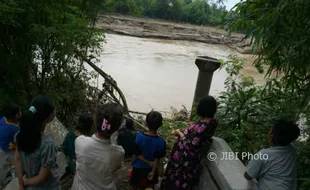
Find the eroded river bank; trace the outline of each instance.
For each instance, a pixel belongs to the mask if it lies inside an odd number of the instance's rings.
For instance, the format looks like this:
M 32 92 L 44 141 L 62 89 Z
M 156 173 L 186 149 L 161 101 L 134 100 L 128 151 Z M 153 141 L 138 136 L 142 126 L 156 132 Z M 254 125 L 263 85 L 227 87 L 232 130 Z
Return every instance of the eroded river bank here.
M 201 42 L 211 44 L 223 44 L 230 48 L 239 52 L 243 54 L 252 54 L 251 48 L 250 48 L 248 40 L 243 41 L 244 34 L 235 33 L 231 33 L 228 37 L 228 32 L 222 29 L 214 27 L 200 26 L 188 24 L 180 23 L 176 23 L 160 20 L 141 18 L 130 17 L 126 16 L 114 15 L 103 15 L 98 18 L 96 28 L 103 29 L 107 32 L 131 36 L 135 37 L 148 38 L 166 39 L 175 40 L 185 40 L 190 41 Z

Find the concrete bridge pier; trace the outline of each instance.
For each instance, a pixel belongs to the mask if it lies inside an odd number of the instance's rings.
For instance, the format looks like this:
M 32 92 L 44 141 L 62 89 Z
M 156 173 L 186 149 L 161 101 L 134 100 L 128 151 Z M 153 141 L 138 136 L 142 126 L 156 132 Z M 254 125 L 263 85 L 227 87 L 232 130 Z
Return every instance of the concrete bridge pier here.
M 193 118 L 195 112 L 192 111 L 195 110 L 195 103 L 197 103 L 201 97 L 208 95 L 210 90 L 211 85 L 214 71 L 215 71 L 219 68 L 221 64 L 220 64 L 219 60 L 211 57 L 205 56 L 200 56 L 196 59 L 195 63 L 199 70 L 196 86 L 193 103 L 192 107 L 191 118 Z

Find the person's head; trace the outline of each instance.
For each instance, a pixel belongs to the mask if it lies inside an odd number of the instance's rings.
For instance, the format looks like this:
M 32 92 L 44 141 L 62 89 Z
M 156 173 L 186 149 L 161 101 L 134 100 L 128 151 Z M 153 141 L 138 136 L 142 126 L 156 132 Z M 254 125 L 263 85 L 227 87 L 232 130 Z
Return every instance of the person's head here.
M 134 130 L 134 124 L 132 119 L 127 119 L 126 121 L 125 128 L 130 130 Z
M 214 97 L 210 96 L 204 96 L 206 97 L 202 97 L 199 101 L 196 109 L 197 115 L 201 117 L 202 118 L 212 118 L 214 117 L 217 110 L 217 102 Z
M 35 98 L 31 104 L 28 110 L 22 114 L 20 121 L 20 130 L 16 138 L 18 150 L 23 152 L 30 153 L 36 150 L 36 148 L 40 145 L 41 141 L 41 134 L 44 130 L 46 125 L 54 119 L 55 115 L 55 106 L 52 100 L 45 96 L 40 96 Z
M 146 119 L 146 123 L 150 131 L 151 130 L 157 131 L 162 125 L 163 119 L 162 114 L 156 111 L 151 111 L 151 112 L 147 114 Z
M 294 122 L 290 121 L 282 120 L 278 120 L 276 121 L 275 121 L 269 135 L 271 135 L 269 137 L 273 145 L 278 146 L 287 146 L 298 138 L 300 134 L 300 130 L 298 126 Z
M 113 133 L 117 131 L 122 123 L 123 119 L 123 110 L 118 104 L 110 102 L 102 105 L 99 105 L 96 110 L 95 117 L 95 121 L 96 127 L 98 131 L 99 136 L 105 138 L 110 138 Z
M 85 113 L 79 116 L 76 128 L 75 128 L 78 133 L 86 136 L 90 136 L 91 129 L 94 122 L 91 114 Z
M 20 106 L 19 106 L 16 104 L 10 103 L 12 104 L 7 104 L 3 106 L 3 110 L 4 116 L 9 122 L 16 123 L 18 122 L 21 116 L 21 110 Z

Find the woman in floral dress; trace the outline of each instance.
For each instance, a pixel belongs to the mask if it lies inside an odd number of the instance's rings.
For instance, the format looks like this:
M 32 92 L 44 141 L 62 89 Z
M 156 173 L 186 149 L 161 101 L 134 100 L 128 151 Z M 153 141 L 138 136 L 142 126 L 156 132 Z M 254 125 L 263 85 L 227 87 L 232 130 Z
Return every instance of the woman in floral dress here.
M 207 96 L 202 98 L 199 102 L 197 109 L 197 113 L 201 120 L 187 128 L 183 133 L 178 130 L 173 131 L 173 134 L 178 136 L 178 139 L 173 149 L 169 159 L 163 180 L 161 186 L 161 190 L 192 190 L 194 185 L 196 184 L 199 178 L 199 169 L 202 153 L 202 149 L 208 150 L 211 144 L 214 133 L 217 126 L 217 122 L 214 116 L 216 112 L 217 107 L 217 103 L 215 99 L 211 96 Z

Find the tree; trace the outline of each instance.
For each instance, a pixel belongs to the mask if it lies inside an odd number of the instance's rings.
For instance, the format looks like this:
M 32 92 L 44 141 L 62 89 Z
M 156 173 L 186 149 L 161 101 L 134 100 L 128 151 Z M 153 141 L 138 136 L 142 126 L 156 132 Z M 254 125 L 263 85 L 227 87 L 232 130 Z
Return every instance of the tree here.
M 308 126 L 310 119 L 310 110 L 303 112 L 303 121 L 298 121 L 298 113 L 300 110 L 300 95 L 297 91 L 291 92 L 286 86 L 285 81 L 278 81 L 274 79 L 267 80 L 267 85 L 257 85 L 252 77 L 245 77 L 239 74 L 246 62 L 236 56 L 230 56 L 228 61 L 222 63 L 222 68 L 226 69 L 228 76 L 225 82 L 225 87 L 226 91 L 222 92 L 218 99 L 220 104 L 217 115 L 219 126 L 216 132 L 218 136 L 225 139 L 233 150 L 241 155 L 242 152 L 249 152 L 255 154 L 262 148 L 266 148 L 270 146 L 268 135 L 274 120 L 280 119 L 293 120 L 297 121 L 304 134 L 309 135 L 309 130 L 303 130 L 305 126 Z M 298 180 L 299 190 L 305 190 L 309 189 L 310 179 L 310 173 L 308 169 L 310 167 L 309 148 L 310 139 L 296 142 L 297 152 L 297 158 L 296 162 L 298 175 Z M 243 158 L 239 155 L 239 158 L 243 163 L 247 163 L 247 158 Z
M 170 12 L 169 18 L 171 18 L 173 20 L 177 21 L 181 21 L 183 16 L 183 12 L 185 7 L 185 3 L 184 0 L 172 0 L 171 3 L 170 9 L 169 14 Z
M 253 48 L 261 48 L 262 50 L 259 57 L 254 64 L 258 67 L 262 67 L 263 63 L 269 67 L 267 74 L 269 76 L 275 72 L 286 81 L 287 85 L 293 91 L 297 90 L 303 95 L 301 103 L 301 110 L 307 109 L 310 96 L 310 58 L 310 38 L 308 34 L 310 29 L 310 18 L 307 16 L 310 9 L 310 2 L 306 0 L 295 1 L 283 0 L 267 1 L 269 0 L 253 0 L 239 3 L 236 8 L 236 11 L 239 17 L 234 23 L 234 27 L 246 30 L 246 37 L 252 39 L 253 44 Z
M 1 89 L 0 104 L 10 99 L 20 104 L 25 108 L 36 95 L 41 94 L 47 94 L 51 96 L 56 100 L 58 115 L 63 122 L 72 121 L 74 116 L 79 110 L 83 110 L 87 105 L 90 74 L 86 71 L 83 61 L 75 55 L 77 51 L 86 56 L 90 50 L 95 53 L 100 51 L 100 43 L 103 39 L 103 35 L 88 25 L 95 22 L 101 1 L 96 0 L 92 1 L 79 0 L 75 1 L 55 1 L 47 0 L 41 1 L 37 0 L 31 1 L 15 1 L 10 0 L 0 2 L 0 56 L 3 57 L 0 67 L 2 80 L 0 82 Z
M 224 16 L 226 12 L 225 8 L 222 4 L 221 0 L 216 3 L 210 3 L 204 0 L 141 0 L 116 0 L 113 2 L 115 7 L 115 12 L 123 14 L 127 14 L 137 16 L 142 16 L 156 18 L 165 19 L 180 22 L 187 22 L 195 24 L 210 25 L 224 25 Z
M 295 1 L 285 0 L 247 0 L 236 5 L 237 20 L 233 22 L 233 27 L 237 29 L 241 29 L 246 31 L 246 38 L 251 38 L 254 49 L 261 48 L 259 57 L 254 63 L 260 70 L 264 64 L 269 67 L 266 75 L 267 79 L 272 79 L 267 84 L 265 93 L 270 95 L 269 105 L 277 112 L 281 114 L 286 113 L 284 117 L 294 119 L 300 123 L 304 133 L 309 135 L 309 123 L 310 115 L 309 111 L 310 93 L 310 39 L 309 35 L 310 29 L 310 19 L 308 15 L 310 8 L 310 1 L 304 0 Z M 310 188 L 310 173 L 304 168 L 309 168 L 309 137 L 307 141 L 298 142 L 298 167 L 299 189 L 305 190 Z

